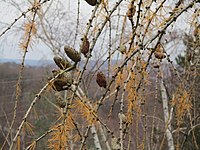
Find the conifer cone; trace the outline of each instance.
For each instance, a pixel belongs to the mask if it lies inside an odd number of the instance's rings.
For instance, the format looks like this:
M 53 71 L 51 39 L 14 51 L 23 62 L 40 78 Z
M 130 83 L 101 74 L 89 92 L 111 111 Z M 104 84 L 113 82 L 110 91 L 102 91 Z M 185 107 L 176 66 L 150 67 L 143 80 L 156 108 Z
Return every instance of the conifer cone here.
M 101 72 L 101 71 L 97 73 L 96 81 L 99 86 L 102 87 L 106 88 L 107 84 L 105 75 Z
M 60 79 L 56 79 L 53 83 L 52 88 L 54 89 L 52 90 L 59 91 L 68 90 L 69 86 L 68 88 L 68 83 L 67 82 Z
M 69 61 L 58 56 L 55 56 L 53 59 L 56 64 L 60 69 L 64 70 L 70 67 L 71 67 L 71 63 Z
M 83 41 L 81 48 L 81 52 L 86 58 L 87 56 L 87 54 L 89 51 L 90 44 L 86 36 L 85 38 L 84 36 Z
M 69 73 L 64 73 L 58 76 L 53 82 L 52 87 L 55 91 L 59 91 L 68 90 L 71 85 L 72 85 L 73 81 L 71 74 L 68 72 Z M 59 73 L 61 72 L 58 70 L 53 70 L 52 72 L 54 77 Z
M 154 53 L 154 56 L 158 59 L 162 59 L 166 58 L 165 53 L 164 55 L 164 51 L 161 44 L 159 43 Z
M 69 46 L 64 46 L 65 53 L 66 53 L 69 58 L 73 61 L 77 63 L 78 62 L 81 60 L 81 57 L 79 53 L 74 49 Z
M 97 4 L 97 0 L 86 0 L 86 1 L 89 5 L 94 6 Z

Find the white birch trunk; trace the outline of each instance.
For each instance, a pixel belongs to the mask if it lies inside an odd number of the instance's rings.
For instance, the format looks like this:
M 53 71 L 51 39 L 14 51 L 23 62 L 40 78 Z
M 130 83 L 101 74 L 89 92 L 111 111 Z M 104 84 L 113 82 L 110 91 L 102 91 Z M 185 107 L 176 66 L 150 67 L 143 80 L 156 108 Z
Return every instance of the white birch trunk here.
M 99 126 L 99 131 L 102 138 L 102 141 L 105 142 L 105 147 L 106 145 L 107 150 L 111 150 L 110 146 L 107 139 L 105 135 L 105 133 L 101 124 L 98 122 Z
M 164 118 L 165 123 L 166 127 L 166 135 L 167 139 L 168 147 L 169 150 L 173 150 L 175 149 L 174 146 L 174 142 L 173 137 L 171 131 L 171 118 L 169 114 L 170 114 L 168 106 L 168 100 L 166 88 L 165 88 L 163 80 L 162 79 L 160 85 L 161 89 L 161 93 L 163 106 Z
M 94 124 L 93 123 L 90 129 L 91 132 L 94 140 L 94 144 L 96 149 L 98 150 L 102 150 L 99 139 L 97 133 L 96 128 Z

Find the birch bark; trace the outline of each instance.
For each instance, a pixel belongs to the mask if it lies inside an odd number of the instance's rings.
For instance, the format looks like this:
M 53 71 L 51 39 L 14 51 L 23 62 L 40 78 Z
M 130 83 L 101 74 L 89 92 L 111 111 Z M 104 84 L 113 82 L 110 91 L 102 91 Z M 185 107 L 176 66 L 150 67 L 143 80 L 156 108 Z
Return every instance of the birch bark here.
M 168 147 L 169 150 L 173 150 L 175 149 L 174 146 L 174 142 L 173 137 L 171 131 L 171 118 L 169 114 L 170 114 L 168 106 L 168 101 L 167 92 L 162 78 L 161 81 L 160 86 L 161 90 L 162 102 L 163 105 L 164 119 L 166 127 L 166 135 L 167 139 Z

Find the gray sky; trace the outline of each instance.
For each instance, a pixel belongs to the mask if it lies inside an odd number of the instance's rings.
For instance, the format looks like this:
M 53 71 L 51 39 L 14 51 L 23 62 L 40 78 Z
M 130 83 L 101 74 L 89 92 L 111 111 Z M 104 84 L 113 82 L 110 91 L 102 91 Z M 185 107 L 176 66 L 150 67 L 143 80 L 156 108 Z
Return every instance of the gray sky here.
M 0 59 L 4 58 L 15 59 L 21 59 L 23 53 L 21 49 L 19 47 L 20 40 L 19 38 L 23 35 L 17 35 L 19 33 L 14 33 L 16 35 L 11 34 L 12 32 L 13 34 L 12 29 L 9 31 L 4 35 L 0 39 Z M 0 3 L 0 33 L 7 28 L 9 24 L 14 21 L 14 19 L 18 17 L 21 14 L 19 10 L 16 9 L 7 3 L 1 2 Z M 52 59 L 53 55 L 51 51 L 45 44 L 41 43 L 35 43 L 37 44 L 33 44 L 32 48 L 28 50 L 27 56 L 26 59 L 40 60 L 43 59 Z M 94 7 L 89 6 L 85 1 L 81 1 L 80 7 L 81 11 L 82 18 L 87 18 L 89 17 L 91 12 Z M 74 11 L 77 12 L 77 1 L 73 0 L 68 0 L 67 4 L 65 0 L 61 0 L 62 3 L 62 1 L 64 2 L 63 9 L 73 13 Z M 25 4 L 21 4 L 20 7 L 25 9 L 22 10 L 27 10 L 27 6 Z M 24 1 L 25 0 L 18 0 L 15 2 L 20 4 L 20 3 Z M 22 22 L 25 19 L 21 19 Z M 11 0 L 7 0 L 7 2 L 9 1 Z M 76 18 L 74 18 L 75 22 Z M 18 23 L 15 24 L 18 25 Z M 38 54 L 39 51 L 39 56 Z
M 16 35 L 18 34 L 16 31 L 15 35 L 11 34 L 12 32 L 12 28 L 7 34 L 0 38 L 0 58 L 21 59 L 23 53 L 21 49 L 19 48 L 20 38 L 23 35 Z M 16 9 L 7 3 L 0 2 L 0 33 L 12 22 L 21 14 L 19 10 Z M 52 59 L 53 55 L 51 51 L 45 44 L 41 43 L 35 43 L 28 51 L 26 59 L 32 59 L 36 60 L 47 59 Z M 80 4 L 81 12 L 80 20 L 83 21 L 83 25 L 87 21 L 90 15 L 92 10 L 94 7 L 89 6 L 84 0 L 81 0 L 81 6 Z M 64 3 L 63 4 L 63 8 L 64 10 L 72 13 L 77 14 L 77 0 L 59 0 Z M 180 22 L 176 24 L 178 24 L 175 28 L 185 31 L 189 31 L 190 29 L 187 23 L 186 17 L 183 16 L 176 21 Z M 28 2 L 24 0 L 13 0 L 17 3 L 21 3 L 20 7 L 23 11 L 27 9 L 27 5 L 26 5 L 20 2 Z M 173 48 L 174 57 L 176 52 L 184 48 L 181 45 L 180 47 L 176 47 L 176 49 Z M 73 18 L 72 23 L 74 20 L 74 27 L 76 23 L 76 18 Z M 12 1 L 12 0 L 6 0 L 7 2 Z M 24 19 L 23 19 L 19 21 L 24 21 Z M 170 47 L 169 45 L 169 49 L 170 51 Z M 6 23 L 8 24 L 3 24 Z

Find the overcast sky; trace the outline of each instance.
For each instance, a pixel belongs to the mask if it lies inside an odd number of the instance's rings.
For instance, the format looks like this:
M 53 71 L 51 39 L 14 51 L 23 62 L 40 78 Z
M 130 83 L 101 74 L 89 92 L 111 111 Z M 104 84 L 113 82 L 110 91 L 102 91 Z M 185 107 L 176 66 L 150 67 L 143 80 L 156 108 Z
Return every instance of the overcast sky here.
M 15 59 L 21 59 L 22 55 L 22 51 L 19 47 L 20 39 L 21 35 L 19 36 L 16 32 L 14 36 L 12 30 L 12 29 L 0 38 L 0 59 L 4 58 Z M 7 3 L 1 2 L 0 3 L 0 33 L 2 33 L 2 32 L 7 26 L 13 22 L 15 18 L 17 18 L 21 14 L 19 10 L 16 9 Z M 32 48 L 28 50 L 27 56 L 26 59 L 40 60 L 43 59 L 52 59 L 53 55 L 53 54 L 50 50 L 45 44 L 41 43 L 36 43 L 38 44 L 33 44 Z M 85 1 L 81 1 L 80 7 L 81 11 L 82 18 L 86 18 L 86 19 L 90 16 L 91 12 L 94 7 L 89 6 Z M 74 11 L 77 12 L 77 1 L 73 0 L 61 0 L 65 2 L 63 6 L 65 11 L 66 9 L 69 13 L 69 11 L 73 13 Z M 16 0 L 16 3 L 22 4 L 19 6 L 26 11 L 27 7 L 25 4 L 20 3 L 24 1 L 25 0 Z M 24 21 L 24 18 L 20 20 Z M 7 0 L 8 3 L 9 0 Z M 76 20 L 76 18 L 73 19 Z M 39 56 L 38 54 L 39 51 Z
M 21 35 L 19 35 L 16 32 L 14 36 L 12 33 L 12 28 L 10 31 L 6 33 L 3 37 L 0 38 L 0 58 L 21 59 L 23 53 L 19 46 Z M 9 4 L 8 3 L 0 2 L 0 34 L 7 27 L 16 18 L 21 14 L 19 10 L 13 7 Z M 28 50 L 27 56 L 26 59 L 40 60 L 43 59 L 52 59 L 53 55 L 49 48 L 44 44 L 42 43 L 35 43 L 37 44 L 33 44 L 32 48 Z M 86 22 L 90 16 L 91 12 L 94 7 L 89 6 L 84 0 L 81 0 L 81 6 L 80 4 L 81 12 L 81 16 L 82 20 Z M 72 13 L 77 14 L 77 0 L 60 0 L 64 2 L 63 4 L 64 10 L 65 10 Z M 180 25 L 178 28 L 183 30 L 185 31 L 189 29 L 186 24 L 186 20 L 182 17 L 178 20 Z M 21 3 L 20 7 L 22 10 L 26 10 L 28 6 L 20 2 L 24 2 L 24 0 L 15 0 L 16 3 Z M 74 27 L 76 23 L 76 17 L 72 19 L 74 19 Z M 182 47 L 181 47 L 176 49 L 182 49 Z M 6 0 L 7 2 L 12 0 Z M 22 22 L 25 19 L 21 19 Z M 39 51 L 39 56 L 38 54 Z

